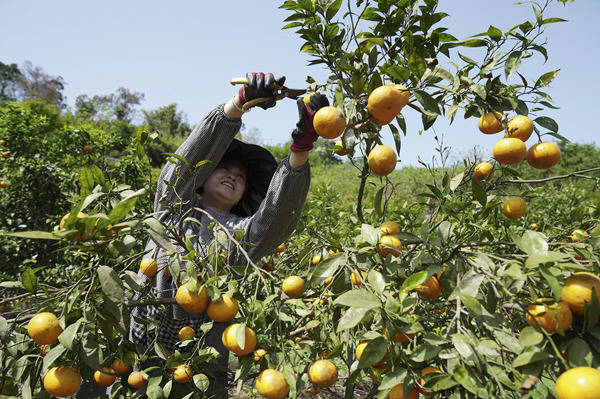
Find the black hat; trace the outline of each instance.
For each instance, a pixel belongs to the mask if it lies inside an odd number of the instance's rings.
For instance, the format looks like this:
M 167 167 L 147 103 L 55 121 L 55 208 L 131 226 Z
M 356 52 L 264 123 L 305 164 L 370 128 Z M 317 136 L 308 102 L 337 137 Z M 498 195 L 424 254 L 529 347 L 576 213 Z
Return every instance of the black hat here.
M 258 209 L 265 197 L 273 175 L 277 167 L 277 162 L 271 153 L 266 149 L 258 145 L 246 143 L 236 139 L 234 139 L 220 161 L 233 160 L 240 162 L 246 170 L 246 189 L 240 201 L 232 208 L 230 212 L 238 216 L 245 217 L 253 215 Z M 202 187 L 197 191 L 202 194 Z

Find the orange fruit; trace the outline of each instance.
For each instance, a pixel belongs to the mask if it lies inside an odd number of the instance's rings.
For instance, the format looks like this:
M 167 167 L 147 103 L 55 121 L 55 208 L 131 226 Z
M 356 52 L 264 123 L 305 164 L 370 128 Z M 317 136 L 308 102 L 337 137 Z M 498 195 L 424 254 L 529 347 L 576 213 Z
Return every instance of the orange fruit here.
M 493 134 L 501 132 L 504 128 L 501 121 L 503 116 L 501 112 L 490 112 L 485 114 L 480 117 L 478 123 L 478 127 L 481 132 L 485 134 Z
M 309 366 L 308 373 L 309 379 L 313 385 L 319 388 L 326 388 L 332 386 L 338 378 L 338 372 L 337 368 L 334 363 L 330 360 L 326 359 L 322 359 L 314 362 Z
M 600 398 L 600 370 L 590 367 L 576 367 L 563 372 L 556 381 L 556 393 L 559 399 L 596 399 Z
M 441 294 L 441 288 L 438 280 L 433 274 L 422 284 L 417 287 L 417 291 L 420 296 L 427 299 L 434 299 Z
M 256 340 L 256 336 L 253 330 L 246 326 L 245 327 L 245 344 L 243 350 L 237 341 L 237 334 L 238 328 L 242 328 L 242 325 L 238 323 L 229 326 L 225 329 L 222 335 L 222 341 L 225 347 L 235 354 L 240 355 L 246 355 L 255 350 L 257 341 Z
M 505 216 L 510 219 L 517 219 L 521 217 L 525 214 L 527 208 L 527 204 L 523 199 L 519 197 L 514 196 L 506 199 L 502 207 L 502 210 Z
M 321 259 L 321 255 L 315 255 L 312 259 L 312 263 L 313 265 L 317 265 L 320 261 Z
M 177 366 L 175 370 L 173 372 L 173 376 L 175 380 L 179 383 L 186 383 L 190 381 L 194 374 L 192 367 L 188 365 L 183 364 L 178 366 Z
M 571 237 L 572 241 L 577 242 L 581 241 L 580 240 L 580 239 L 583 240 L 587 239 L 589 236 L 589 235 L 585 230 L 579 229 L 575 229 L 577 230 L 574 230 Z
M 370 168 L 372 172 L 379 176 L 385 176 L 392 172 L 396 168 L 397 159 L 396 155 L 392 148 L 384 145 L 378 145 L 369 152 L 368 159 L 368 163 Z
M 152 277 L 157 273 L 158 267 L 156 261 L 152 258 L 144 258 L 140 263 L 140 272 L 148 277 Z
M 343 148 L 342 150 L 335 150 L 335 153 L 340 156 L 344 156 L 348 154 L 348 152 L 344 149 L 345 147 L 342 141 L 343 140 L 338 140 L 335 142 L 335 146 L 339 146 Z
M 524 142 L 519 139 L 510 137 L 502 139 L 495 144 L 493 148 L 493 156 L 496 161 L 504 165 L 513 165 L 518 163 L 525 159 L 526 153 L 527 151 Z
M 63 331 L 56 316 L 52 313 L 48 312 L 42 312 L 33 316 L 28 323 L 28 334 L 38 345 L 49 345 L 57 342 L 59 336 Z
M 68 397 L 77 392 L 81 384 L 81 376 L 79 370 L 66 366 L 61 366 L 57 367 L 51 367 L 45 375 L 43 381 L 44 389 L 50 394 L 57 397 L 62 398 Z
M 362 285 L 362 281 L 366 281 L 366 273 L 361 269 L 355 269 L 351 274 L 351 280 L 354 285 Z
M 6 145 L 6 141 L 2 139 L 1 141 L 0 139 L 0 146 L 2 146 L 2 147 Z
M 3 180 L 4 181 L 0 181 L 0 188 L 4 189 L 5 188 L 7 187 L 7 182 Z
M 182 284 L 178 289 L 176 293 L 176 302 L 186 311 L 190 313 L 198 313 L 204 311 L 206 308 L 210 299 L 204 287 L 198 287 L 198 292 L 196 293 L 191 292 L 186 286 L 186 284 Z
M 404 383 L 400 383 L 396 385 L 390 390 L 389 397 L 389 399 L 418 399 L 418 393 L 417 389 L 413 387 L 405 397 L 404 394 Z
M 286 247 L 284 243 L 282 243 L 274 249 L 275 254 L 276 253 L 280 253 L 284 251 Z
M 262 359 L 267 353 L 266 350 L 262 349 L 259 349 L 255 351 L 253 357 L 254 362 L 255 362 L 259 363 Z
M 110 367 L 118 374 L 124 374 L 130 370 L 131 366 L 131 365 L 122 361 L 121 359 L 117 358 L 112 362 L 112 363 Z
M 282 399 L 288 395 L 290 388 L 282 373 L 273 369 L 264 369 L 259 375 L 256 381 L 256 389 L 261 396 L 268 399 Z
M 392 254 L 392 256 L 397 257 L 399 256 L 402 249 L 402 244 L 400 240 L 396 237 L 392 235 L 383 235 L 380 239 L 377 245 L 377 249 L 381 256 L 386 257 L 387 254 Z
M 572 313 L 567 303 L 561 300 L 560 302 L 551 304 L 537 303 L 529 305 L 526 315 L 527 323 L 538 330 L 538 324 L 549 333 L 553 333 L 559 324 L 564 332 L 571 326 L 573 319 Z
M 303 97 L 303 101 L 306 105 L 311 106 L 311 98 L 314 96 L 316 96 L 316 98 L 320 98 L 321 94 L 316 92 L 310 91 L 311 92 L 307 92 Z
M 334 139 L 340 136 L 344 132 L 346 125 L 346 121 L 344 115 L 338 108 L 331 106 L 327 106 L 322 108 L 321 108 L 315 113 L 313 121 L 313 126 L 318 135 L 327 139 Z
M 136 389 L 146 385 L 147 381 L 144 377 L 142 373 L 139 371 L 133 371 L 128 377 L 128 383 L 131 387 L 136 388 Z
M 431 396 L 435 394 L 435 392 L 430 392 L 424 389 L 425 381 L 422 377 L 428 374 L 433 373 L 443 373 L 438 368 L 430 366 L 428 366 L 421 370 L 421 374 L 420 372 L 421 377 L 418 382 L 417 387 L 418 391 L 424 395 L 427 396 Z
M 189 326 L 183 326 L 178 332 L 178 338 L 181 342 L 182 341 L 188 338 L 194 338 L 195 336 L 195 332 L 193 328 Z
M 115 382 L 116 378 L 116 373 L 114 369 L 106 367 L 104 367 L 102 371 L 97 370 L 94 372 L 93 379 L 95 383 L 103 387 L 107 387 L 111 385 Z
M 547 169 L 557 164 L 561 158 L 560 148 L 554 143 L 550 142 L 541 142 L 543 143 L 538 143 L 529 148 L 526 155 L 527 162 L 533 167 L 539 169 Z
M 386 124 L 390 122 L 399 114 L 401 110 L 408 102 L 410 95 L 404 86 L 400 85 L 390 86 L 392 85 L 384 85 L 373 90 L 370 94 L 368 100 L 368 111 L 379 123 L 377 124 Z
M 292 298 L 296 298 L 302 295 L 305 289 L 305 282 L 301 277 L 297 276 L 289 276 L 283 281 L 282 286 L 283 291 L 288 297 Z
M 572 312 L 578 315 L 583 315 L 586 302 L 590 302 L 592 298 L 592 290 L 594 290 L 600 307 L 600 278 L 592 273 L 584 272 L 578 272 L 566 279 L 561 290 L 561 300 L 567 303 Z
M 493 171 L 493 165 L 488 162 L 483 162 L 478 164 L 477 164 L 474 170 L 474 176 L 477 180 L 481 180 L 483 176 L 487 180 L 492 178 L 493 176 L 492 169 Z
M 382 233 L 382 235 L 392 235 L 397 234 L 401 231 L 399 227 L 395 222 L 391 221 L 384 221 L 379 227 Z
M 239 308 L 238 301 L 234 298 L 226 294 L 222 294 L 222 299 L 219 301 L 211 301 L 206 311 L 209 318 L 214 321 L 219 322 L 225 322 L 229 321 L 233 319 L 237 313 Z
M 90 153 L 94 150 L 93 149 L 91 145 L 84 145 L 83 149 L 84 149 L 85 152 Z
M 534 128 L 532 120 L 526 116 L 522 115 L 518 115 L 512 118 L 508 124 L 508 128 L 505 137 L 511 137 L 520 139 L 524 142 L 530 137 L 532 133 Z
M 329 276 L 324 282 L 324 283 L 327 287 L 331 282 L 333 278 L 333 274 L 332 276 Z

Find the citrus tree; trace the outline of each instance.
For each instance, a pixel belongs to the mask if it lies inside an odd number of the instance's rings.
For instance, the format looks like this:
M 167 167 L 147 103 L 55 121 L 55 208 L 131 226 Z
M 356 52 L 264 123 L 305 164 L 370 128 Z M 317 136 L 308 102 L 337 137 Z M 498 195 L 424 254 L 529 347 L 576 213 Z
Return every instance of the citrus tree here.
M 221 339 L 231 354 L 231 390 L 245 397 L 282 398 L 288 396 L 411 398 L 436 395 L 449 398 L 542 397 L 574 398 L 598 393 L 600 353 L 599 203 L 568 202 L 567 198 L 587 193 L 569 185 L 580 176 L 594 180 L 595 167 L 561 175 L 527 176 L 535 170 L 550 172 L 560 161 L 565 139 L 558 132 L 558 124 L 543 113 L 554 106 L 546 88 L 558 71 L 527 78 L 518 69 L 535 54 L 548 57 L 544 44 L 538 42 L 549 25 L 563 20 L 546 15 L 549 2 L 532 3 L 532 19 L 505 30 L 494 27 L 461 41 L 442 25 L 448 15 L 438 9 L 438 1 L 393 0 L 366 1 L 288 0 L 280 6 L 290 13 L 283 28 L 297 30 L 312 65 L 321 64 L 332 73 L 324 83 L 309 79 L 313 95 L 328 95 L 333 105 L 315 114 L 315 128 L 323 138 L 340 140 L 328 148 L 356 167 L 356 199 L 352 205 L 340 204 L 340 195 L 322 186 L 314 188 L 294 234 L 260 262 L 244 261 L 240 266 L 231 259 L 247 256 L 241 232 L 230 232 L 216 221 L 210 225 L 215 237 L 205 257 L 183 234 L 181 226 L 162 225 L 151 213 L 151 178 L 126 185 L 105 178 L 109 171 L 101 164 L 83 168 L 80 190 L 72 208 L 58 225 L 45 231 L 13 232 L 11 236 L 53 240 L 73 262 L 67 271 L 40 281 L 34 269 L 0 285 L 10 312 L 0 319 L 0 362 L 5 394 L 27 397 L 71 396 L 84 381 L 112 388 L 112 397 L 203 397 L 216 353 L 204 340 L 213 322 L 230 322 Z M 426 173 L 414 191 L 406 194 L 393 178 L 402 136 L 429 129 L 442 117 L 451 122 L 458 115 L 473 119 L 473 134 L 498 134 L 498 141 L 485 161 L 437 168 L 424 164 Z M 193 313 L 206 312 L 208 321 L 195 330 L 187 325 L 180 330 L 178 347 L 172 353 L 157 339 L 148 347 L 134 346 L 128 335 L 131 308 L 145 304 L 160 310 L 175 304 Z M 162 298 L 149 288 L 160 273 L 171 274 L 178 287 L 176 298 Z M 131 149 L 132 162 L 146 162 L 147 131 L 139 128 Z M 150 237 L 169 254 L 165 263 L 149 258 L 139 245 Z M 406 111 L 421 115 L 422 126 L 408 127 L 403 115 Z M 182 169 L 202 168 L 170 153 L 169 157 Z M 395 149 L 382 144 L 385 134 L 393 135 Z M 447 159 L 447 149 L 439 145 L 440 159 Z M 173 204 L 170 212 L 178 212 L 181 204 Z M 470 58 L 460 53 L 468 47 Z

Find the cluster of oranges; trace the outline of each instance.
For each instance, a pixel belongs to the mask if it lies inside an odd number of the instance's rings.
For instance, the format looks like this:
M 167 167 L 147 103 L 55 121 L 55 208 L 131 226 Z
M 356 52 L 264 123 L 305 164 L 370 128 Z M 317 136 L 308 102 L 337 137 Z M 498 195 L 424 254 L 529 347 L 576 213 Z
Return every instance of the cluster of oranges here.
M 387 125 L 394 120 L 408 102 L 410 95 L 408 89 L 401 85 L 383 85 L 373 90 L 369 95 L 367 106 L 370 116 L 369 120 L 379 126 Z M 332 105 L 320 109 L 314 114 L 313 125 L 318 135 L 327 139 L 335 139 L 342 135 L 347 126 L 345 117 L 342 111 Z M 386 176 L 394 170 L 397 162 L 397 157 L 393 149 L 384 145 L 378 145 L 368 151 L 368 165 L 372 172 L 379 176 Z M 348 149 L 346 149 L 342 140 L 337 140 L 334 145 L 342 148 L 335 151 L 338 155 L 343 156 L 348 154 Z M 303 100 L 309 105 L 311 95 L 320 95 L 317 93 L 308 93 Z
M 479 130 L 485 134 L 495 134 L 505 131 L 505 137 L 497 142 L 493 148 L 493 156 L 497 163 L 504 165 L 515 165 L 526 159 L 530 166 L 539 169 L 547 169 L 557 164 L 561 158 L 560 148 L 553 142 L 540 142 L 533 145 L 527 150 L 525 143 L 531 136 L 534 130 L 533 120 L 524 115 L 517 115 L 510 120 L 505 128 L 503 123 L 504 115 L 498 112 L 490 112 L 480 117 L 478 123 Z M 517 196 L 513 196 L 506 199 L 502 208 L 504 215 L 510 219 L 519 219 L 526 213 L 527 205 L 523 199 Z M 490 180 L 493 175 L 493 165 L 488 162 L 483 162 L 476 165 L 473 176 L 478 180 L 485 179 Z

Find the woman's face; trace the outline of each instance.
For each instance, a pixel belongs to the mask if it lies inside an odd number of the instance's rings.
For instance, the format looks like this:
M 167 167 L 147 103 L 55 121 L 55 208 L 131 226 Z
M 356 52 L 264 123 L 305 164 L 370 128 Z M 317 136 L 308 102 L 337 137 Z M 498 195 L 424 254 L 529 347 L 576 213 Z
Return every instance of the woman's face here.
M 208 177 L 203 186 L 202 203 L 220 212 L 229 212 L 241 199 L 244 193 L 246 186 L 246 172 L 242 165 L 236 161 L 225 161 L 220 163 L 214 171 Z

